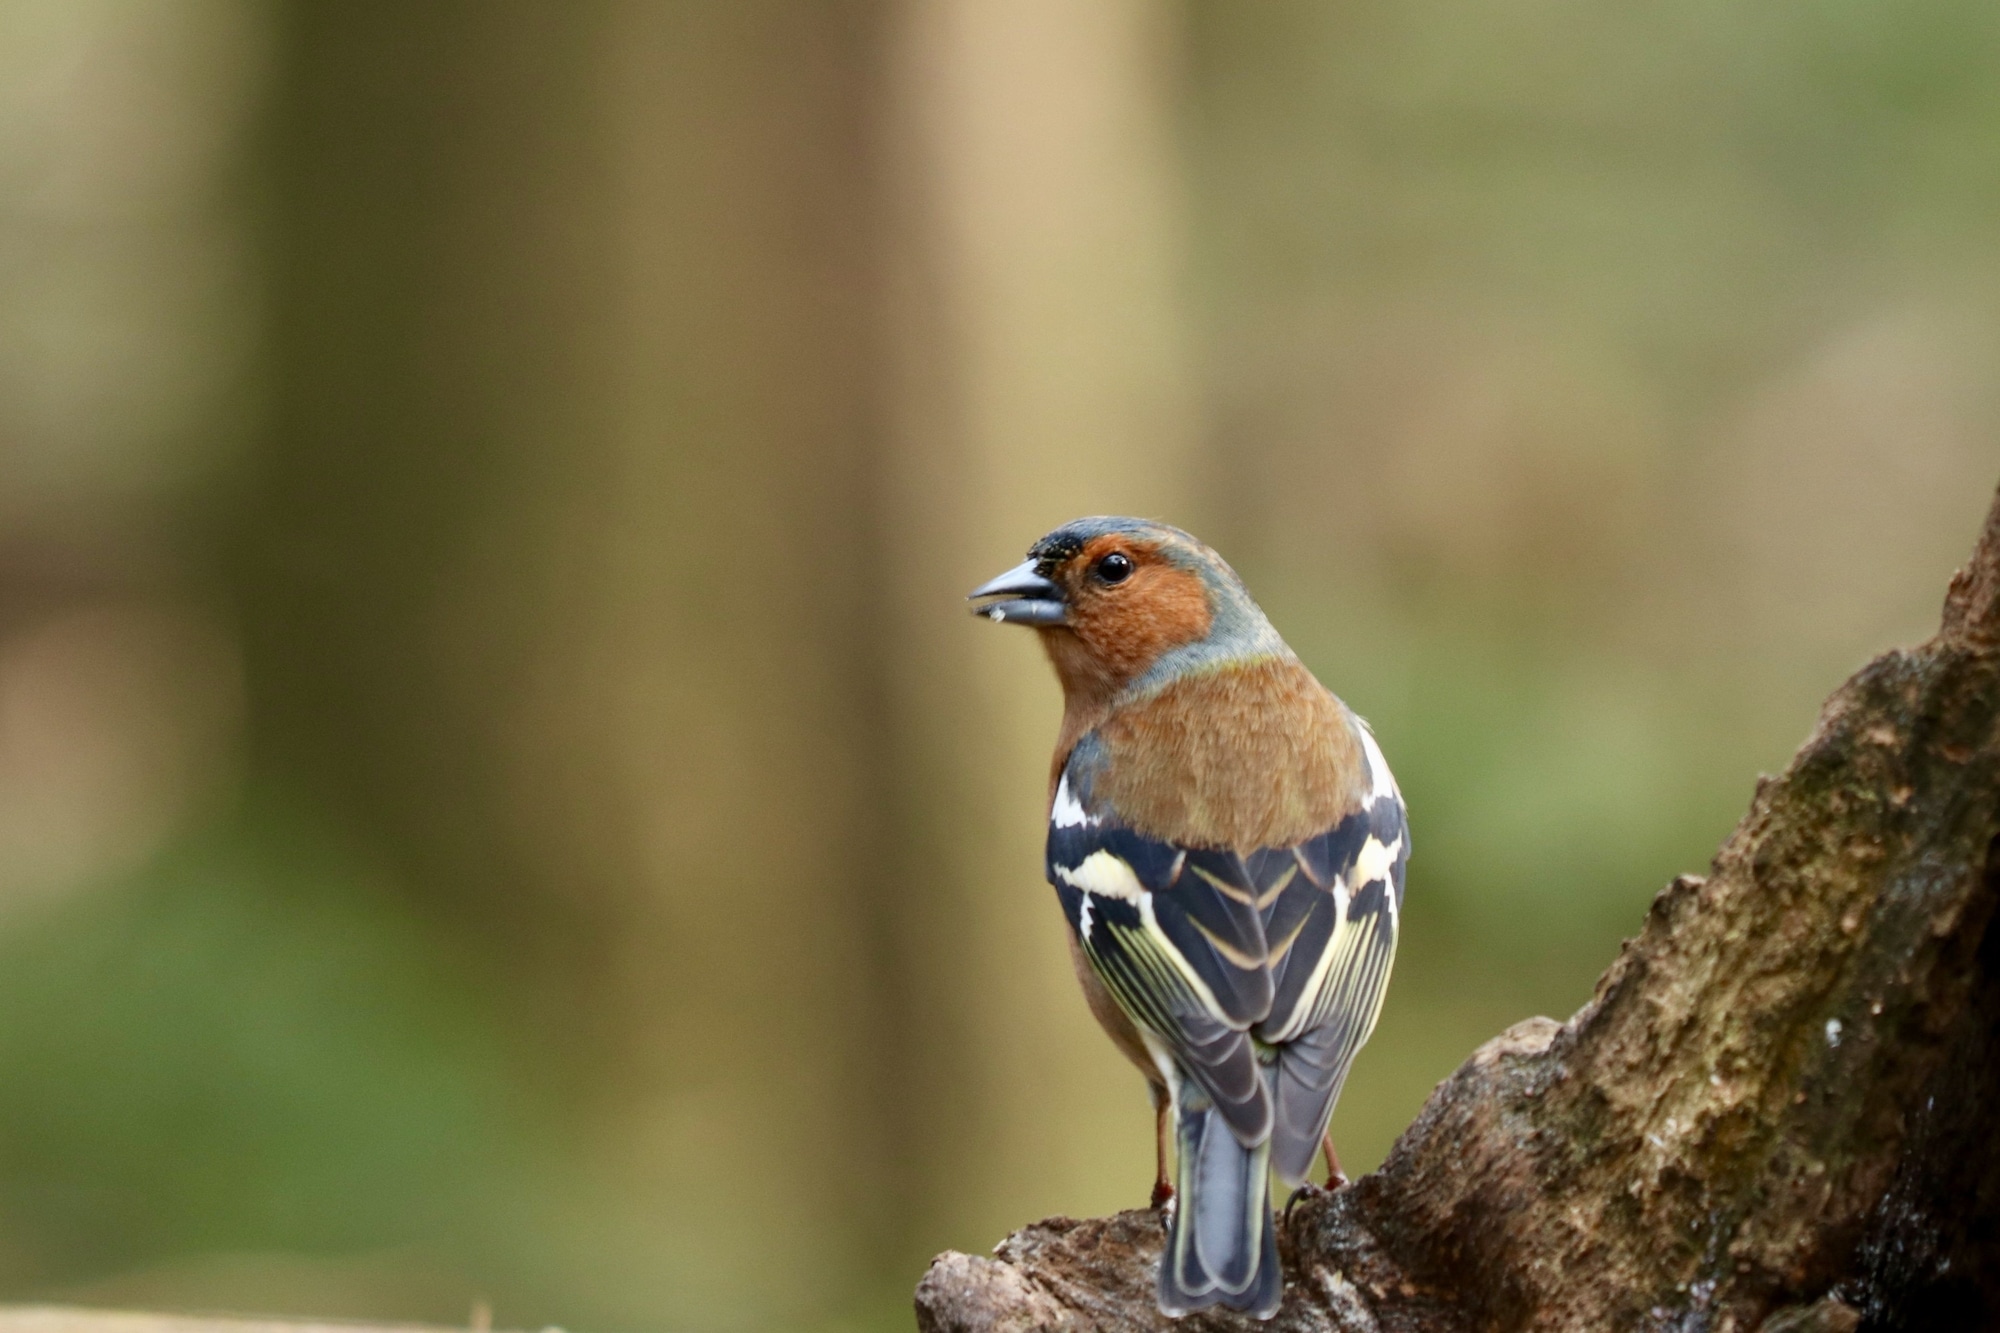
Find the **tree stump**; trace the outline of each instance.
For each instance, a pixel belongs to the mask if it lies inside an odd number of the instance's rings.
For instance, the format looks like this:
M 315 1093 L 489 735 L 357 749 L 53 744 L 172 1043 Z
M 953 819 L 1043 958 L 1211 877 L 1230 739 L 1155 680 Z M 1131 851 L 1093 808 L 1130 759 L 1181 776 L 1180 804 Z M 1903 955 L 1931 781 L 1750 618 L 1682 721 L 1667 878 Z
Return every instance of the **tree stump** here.
M 1783 777 L 1766 779 L 1705 877 L 1683 876 L 1664 889 L 1587 1004 L 1565 1023 L 1530 1018 L 1490 1041 L 1438 1087 L 1378 1171 L 1334 1193 L 1309 1192 L 1280 1224 L 1287 1297 L 1268 1329 L 1387 1333 L 1541 1329 L 1775 1333 L 2000 1329 L 2000 930 L 1991 929 L 2000 871 L 2000 496 L 1970 562 L 1952 579 L 1939 632 L 1924 645 L 1879 656 L 1836 691 Z M 991 1258 L 942 1254 L 916 1290 L 917 1323 L 925 1333 L 1166 1329 L 1152 1296 L 1163 1231 L 1155 1213 L 1136 1210 L 1097 1220 L 1046 1219 L 1007 1238 Z M 1243 1317 L 1210 1311 L 1178 1322 L 1185 1331 L 1258 1327 Z

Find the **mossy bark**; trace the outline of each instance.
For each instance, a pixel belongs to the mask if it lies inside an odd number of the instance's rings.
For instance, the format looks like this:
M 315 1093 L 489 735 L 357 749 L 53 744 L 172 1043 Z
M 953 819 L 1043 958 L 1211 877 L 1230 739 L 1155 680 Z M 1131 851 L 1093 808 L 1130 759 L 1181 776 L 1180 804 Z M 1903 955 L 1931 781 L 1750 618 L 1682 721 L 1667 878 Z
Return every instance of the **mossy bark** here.
M 1438 1088 L 1378 1171 L 1337 1192 L 1303 1198 L 1281 1226 L 1289 1287 L 1273 1330 L 1810 1330 L 1943 1330 L 2000 1328 L 2000 929 L 1990 929 L 2000 880 L 2000 499 L 1969 563 L 1952 581 L 1939 634 L 1922 646 L 1877 657 L 1835 693 L 1784 776 L 1766 780 L 1705 878 L 1680 877 L 1663 891 L 1586 1006 L 1565 1023 L 1531 1018 L 1486 1044 Z M 993 1258 L 941 1255 L 917 1290 L 918 1325 L 925 1330 L 1164 1328 L 1151 1294 L 1161 1231 L 1155 1215 L 1140 1210 L 1097 1221 L 1045 1220 L 1007 1239 Z M 1252 1326 L 1234 1315 L 1183 1320 L 1186 1329 Z

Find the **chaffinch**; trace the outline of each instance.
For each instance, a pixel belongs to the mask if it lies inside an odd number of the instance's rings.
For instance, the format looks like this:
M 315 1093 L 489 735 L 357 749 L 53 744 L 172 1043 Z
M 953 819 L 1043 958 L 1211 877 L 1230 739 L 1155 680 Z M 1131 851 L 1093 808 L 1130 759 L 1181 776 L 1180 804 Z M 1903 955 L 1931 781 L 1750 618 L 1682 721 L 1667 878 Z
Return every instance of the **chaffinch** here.
M 1409 841 L 1400 792 L 1368 727 L 1304 668 L 1217 553 L 1181 530 L 1145 519 L 1098 517 L 1075 520 L 1035 542 L 1025 562 L 974 591 L 977 615 L 1036 629 L 1064 691 L 1065 707 L 1051 768 L 1046 870 L 1071 927 L 1071 955 L 1092 1013 L 1148 1080 L 1156 1109 L 1156 1206 L 1172 1204 L 1157 1289 L 1160 1309 L 1171 1317 L 1218 1304 L 1266 1319 L 1278 1310 L 1283 1293 L 1270 1196 L 1270 1174 L 1298 1188 L 1323 1144 L 1333 1184 L 1343 1179 L 1326 1128 L 1348 1069 L 1378 1017 L 1395 950 Z M 1171 1112 L 1177 1152 L 1173 1187 L 1167 1181 L 1166 1119 Z

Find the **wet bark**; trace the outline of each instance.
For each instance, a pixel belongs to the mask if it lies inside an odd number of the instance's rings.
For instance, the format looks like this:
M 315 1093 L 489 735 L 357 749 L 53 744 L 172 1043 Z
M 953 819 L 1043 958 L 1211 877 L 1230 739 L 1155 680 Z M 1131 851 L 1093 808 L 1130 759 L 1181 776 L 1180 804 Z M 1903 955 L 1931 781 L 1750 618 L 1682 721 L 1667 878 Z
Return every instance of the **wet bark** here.
M 1705 877 L 1683 876 L 1664 889 L 1587 1004 L 1565 1023 L 1531 1018 L 1488 1042 L 1436 1090 L 1379 1170 L 1338 1192 L 1303 1198 L 1281 1225 L 1288 1295 L 1270 1329 L 1385 1333 L 1523 1329 L 1724 1331 L 1967 1330 L 2000 1327 L 2000 931 L 1991 927 L 2000 881 L 2000 507 L 1997 499 L 1971 560 L 1952 580 L 1939 633 L 1923 645 L 1877 657 L 1835 692 L 1784 776 L 1766 780 Z M 940 1255 L 917 1290 L 918 1325 L 928 1333 L 1045 1328 L 1113 1330 L 1165 1328 L 1151 1295 L 1162 1230 L 1154 1214 L 1137 1210 L 1098 1220 L 1047 1219 L 1009 1237 L 991 1257 Z M 1182 1320 L 1186 1330 L 1254 1326 L 1233 1315 Z

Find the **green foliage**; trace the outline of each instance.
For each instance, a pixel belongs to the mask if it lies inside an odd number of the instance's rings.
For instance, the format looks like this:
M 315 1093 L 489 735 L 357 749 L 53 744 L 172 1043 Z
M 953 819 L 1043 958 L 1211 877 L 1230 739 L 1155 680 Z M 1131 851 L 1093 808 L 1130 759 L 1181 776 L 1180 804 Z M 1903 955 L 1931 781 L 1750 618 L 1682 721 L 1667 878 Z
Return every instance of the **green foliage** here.
M 189 1250 L 339 1253 L 459 1239 L 511 1133 L 501 1052 L 474 990 L 424 929 L 346 859 L 290 829 L 251 825 L 218 830 L 182 848 L 127 882 L 58 904 L 0 939 L 0 1230 L 8 1267 L 56 1284 Z

